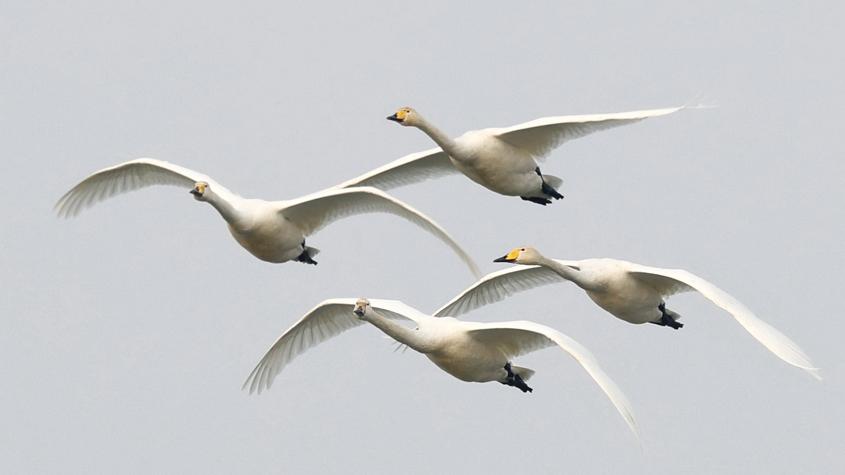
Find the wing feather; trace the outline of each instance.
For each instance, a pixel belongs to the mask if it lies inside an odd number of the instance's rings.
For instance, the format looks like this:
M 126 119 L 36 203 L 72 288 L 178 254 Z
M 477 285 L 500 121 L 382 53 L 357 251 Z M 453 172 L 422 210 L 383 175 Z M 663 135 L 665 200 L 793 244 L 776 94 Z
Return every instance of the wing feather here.
M 431 179 L 460 172 L 453 166 L 447 155 L 439 147 L 427 150 L 407 155 L 355 178 L 349 180 L 337 186 L 339 188 L 370 186 L 384 190 L 416 183 Z
M 295 223 L 306 235 L 310 235 L 332 222 L 349 216 L 366 213 L 388 213 L 401 217 L 428 232 L 450 247 L 469 268 L 474 276 L 480 276 L 480 271 L 472 259 L 443 228 L 426 215 L 382 191 L 371 187 L 357 187 L 353 188 L 332 188 L 294 200 L 280 202 L 279 212 Z
M 198 172 L 164 161 L 148 158 L 142 158 L 123 163 L 97 171 L 83 180 L 62 196 L 57 202 L 55 206 L 58 215 L 62 217 L 69 217 L 76 216 L 84 209 L 113 196 L 153 185 L 182 186 L 189 190 L 196 182 L 204 181 L 210 184 L 218 195 L 232 195 L 229 191 L 207 176 Z
M 631 405 L 626 396 L 611 378 L 606 374 L 590 351 L 579 343 L 566 335 L 549 327 L 529 321 L 515 321 L 496 323 L 476 323 L 477 328 L 467 332 L 470 336 L 488 344 L 502 348 L 510 358 L 514 358 L 541 349 L 556 345 L 573 357 L 593 379 L 609 398 L 634 434 L 638 437 L 637 426 Z
M 270 347 L 246 379 L 242 389 L 260 393 L 270 388 L 276 376 L 291 362 L 298 356 L 315 346 L 348 330 L 365 323 L 354 315 L 352 311 L 357 298 L 336 298 L 323 301 L 313 308 L 283 333 Z M 379 311 L 387 318 L 419 322 L 418 311 L 398 301 L 375 299 L 370 301 L 371 306 Z
M 675 282 L 662 286 L 670 293 L 675 289 L 687 287 L 696 291 L 716 305 L 729 313 L 756 339 L 778 357 L 790 364 L 805 370 L 817 379 L 821 379 L 819 368 L 815 367 L 810 359 L 798 345 L 777 329 L 760 319 L 746 306 L 729 294 L 708 281 L 687 271 L 679 269 L 666 269 L 650 267 L 631 263 L 629 271 L 632 276 L 652 282 L 664 279 Z
M 488 274 L 473 284 L 444 305 L 434 313 L 435 317 L 451 316 L 456 317 L 486 305 L 501 301 L 514 294 L 541 286 L 560 282 L 565 280 L 551 269 L 540 266 L 516 266 Z M 558 261 L 566 265 L 577 267 L 577 263 L 573 261 Z
M 647 118 L 667 115 L 682 109 L 683 107 L 668 108 L 615 113 L 583 115 L 573 115 L 541 118 L 513 126 L 492 131 L 494 135 L 514 146 L 526 150 L 538 159 L 545 157 L 554 149 L 568 141 L 585 136 L 598 131 L 630 124 Z

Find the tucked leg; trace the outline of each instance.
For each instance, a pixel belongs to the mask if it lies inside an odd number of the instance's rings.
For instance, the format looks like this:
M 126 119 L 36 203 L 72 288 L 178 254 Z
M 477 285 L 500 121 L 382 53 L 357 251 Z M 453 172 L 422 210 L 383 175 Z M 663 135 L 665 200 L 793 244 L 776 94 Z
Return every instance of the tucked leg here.
M 507 377 L 506 381 L 500 383 L 507 385 L 516 387 L 523 392 L 531 392 L 534 390 L 527 385 L 525 381 L 517 374 L 513 373 L 510 362 L 505 364 L 504 368 L 507 372 Z
M 661 320 L 657 322 L 648 322 L 658 325 L 663 326 L 667 326 L 677 330 L 683 327 L 684 325 L 678 322 L 668 314 L 665 307 L 665 303 L 661 303 L 658 308 L 661 312 Z
M 531 197 L 524 197 L 524 196 L 520 199 L 527 201 L 533 202 L 544 206 L 550 204 L 551 200 L 545 198 Z
M 561 199 L 565 197 L 551 186 L 547 184 L 540 170 L 539 166 L 535 168 L 535 171 L 542 181 L 541 190 L 543 193 L 555 199 Z
M 309 253 L 309 249 L 305 245 L 304 239 L 301 245 L 303 249 L 302 253 L 295 259 L 296 261 L 308 264 L 314 265 L 318 264 L 312 257 Z

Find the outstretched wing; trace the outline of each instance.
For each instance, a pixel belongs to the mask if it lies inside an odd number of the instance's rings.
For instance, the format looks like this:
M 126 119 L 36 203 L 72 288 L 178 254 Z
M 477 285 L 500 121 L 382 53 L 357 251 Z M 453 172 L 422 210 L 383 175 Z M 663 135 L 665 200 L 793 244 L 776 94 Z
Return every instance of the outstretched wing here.
M 634 434 L 638 436 L 637 428 L 631 405 L 624 394 L 610 377 L 606 374 L 590 351 L 568 336 L 549 327 L 528 321 L 514 321 L 498 323 L 479 323 L 473 324 L 476 328 L 469 330 L 468 334 L 479 341 L 500 348 L 511 358 L 554 345 L 558 346 L 572 356 L 587 372 L 602 389 L 622 416 Z
M 156 185 L 182 186 L 188 189 L 192 188 L 196 182 L 203 181 L 209 183 L 218 194 L 232 194 L 230 192 L 204 174 L 164 161 L 148 158 L 141 158 L 116 165 L 96 172 L 83 180 L 60 198 L 55 207 L 60 217 L 71 217 L 77 215 L 84 209 L 115 195 L 132 191 L 145 187 Z
M 355 178 L 340 184 L 336 188 L 345 188 L 363 186 L 370 186 L 384 190 L 416 183 L 430 179 L 457 173 L 459 172 L 452 164 L 447 155 L 439 147 L 407 155 Z
M 445 230 L 430 218 L 410 206 L 380 190 L 370 187 L 356 187 L 352 188 L 331 188 L 294 200 L 279 202 L 279 212 L 292 221 L 308 236 L 335 220 L 354 215 L 368 213 L 387 213 L 396 215 L 409 221 L 430 233 L 449 246 L 468 267 L 475 276 L 480 276 L 480 271 L 472 259 Z
M 268 350 L 244 382 L 242 389 L 260 393 L 264 390 L 270 388 L 275 378 L 289 362 L 312 347 L 338 335 L 343 332 L 364 323 L 353 314 L 353 308 L 357 299 L 353 298 L 336 298 L 326 300 L 320 303 L 284 332 Z M 385 317 L 393 319 L 406 319 L 416 322 L 415 310 L 398 301 L 382 300 L 370 300 L 370 305 L 381 312 Z
M 456 317 L 486 305 L 500 301 L 514 294 L 537 287 L 560 282 L 565 280 L 551 269 L 540 266 L 516 266 L 488 274 L 466 289 L 434 313 L 435 317 L 451 316 Z M 577 269 L 577 263 L 573 261 L 558 261 L 563 264 Z
M 526 150 L 538 159 L 545 157 L 554 149 L 566 142 L 598 131 L 630 124 L 648 118 L 670 114 L 679 110 L 684 107 L 669 108 L 604 114 L 577 115 L 550 117 L 542 118 L 510 127 L 496 129 L 489 131 L 494 135 L 514 146 Z
M 704 279 L 684 270 L 656 268 L 630 263 L 628 272 L 634 277 L 648 282 L 666 295 L 683 290 L 695 290 L 713 303 L 729 313 L 756 339 L 777 356 L 788 363 L 805 370 L 818 379 L 821 379 L 818 368 L 814 366 L 810 359 L 798 345 L 778 330 L 760 319 L 748 308 L 729 294 Z

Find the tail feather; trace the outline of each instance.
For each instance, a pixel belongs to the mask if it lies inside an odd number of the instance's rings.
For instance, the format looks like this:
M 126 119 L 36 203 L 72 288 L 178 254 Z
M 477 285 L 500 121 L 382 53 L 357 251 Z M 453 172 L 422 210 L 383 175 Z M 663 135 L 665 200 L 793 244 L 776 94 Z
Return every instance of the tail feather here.
M 511 365 L 511 369 L 513 373 L 520 376 L 524 381 L 528 381 L 535 373 L 535 371 L 527 368 L 515 366 Z
M 303 251 L 296 259 L 296 261 L 312 265 L 316 265 L 318 263 L 312 258 L 320 252 L 319 249 L 311 247 L 305 246 Z
M 542 176 L 545 182 L 551 187 L 555 189 L 560 188 L 564 181 L 560 178 L 555 176 L 543 174 Z

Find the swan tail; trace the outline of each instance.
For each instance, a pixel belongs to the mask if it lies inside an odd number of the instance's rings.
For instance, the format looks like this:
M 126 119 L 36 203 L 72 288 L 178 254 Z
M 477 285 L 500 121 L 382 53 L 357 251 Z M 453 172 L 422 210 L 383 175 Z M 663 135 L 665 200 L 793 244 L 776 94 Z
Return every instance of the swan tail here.
M 304 263 L 313 265 L 317 265 L 317 261 L 313 259 L 320 251 L 319 249 L 311 247 L 305 246 L 302 252 L 296 259 L 296 261 Z
M 542 177 L 546 184 L 555 189 L 557 189 L 561 187 L 564 181 L 560 178 L 555 176 L 543 174 Z
M 671 318 L 676 321 L 683 317 L 678 313 L 667 308 L 664 311 L 667 316 L 671 317 Z

